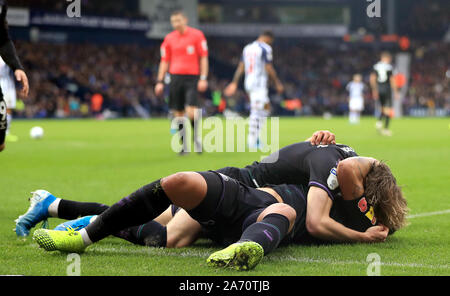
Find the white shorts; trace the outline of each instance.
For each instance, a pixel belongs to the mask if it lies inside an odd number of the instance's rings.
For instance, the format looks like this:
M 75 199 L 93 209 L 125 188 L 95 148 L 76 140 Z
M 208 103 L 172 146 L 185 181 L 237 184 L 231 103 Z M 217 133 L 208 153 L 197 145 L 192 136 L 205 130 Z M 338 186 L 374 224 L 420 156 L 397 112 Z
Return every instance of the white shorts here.
M 364 107 L 364 102 L 363 98 L 350 98 L 349 103 L 349 109 L 352 111 L 363 111 Z
M 270 102 L 268 94 L 268 90 L 266 87 L 265 89 L 261 88 L 263 89 L 247 90 L 247 92 L 250 98 L 250 106 L 251 110 L 263 110 L 266 104 Z

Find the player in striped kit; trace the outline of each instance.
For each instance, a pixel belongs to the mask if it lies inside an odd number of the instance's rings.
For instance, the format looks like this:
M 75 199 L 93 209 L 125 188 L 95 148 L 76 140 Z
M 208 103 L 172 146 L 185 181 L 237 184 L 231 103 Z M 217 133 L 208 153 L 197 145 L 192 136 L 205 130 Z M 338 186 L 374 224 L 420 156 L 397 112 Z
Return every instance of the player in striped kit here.
M 261 148 L 264 143 L 260 143 L 260 132 L 267 116 L 269 115 L 270 109 L 270 102 L 268 94 L 268 86 L 269 78 L 274 82 L 276 89 L 279 93 L 283 93 L 284 88 L 277 75 L 272 63 L 273 58 L 271 45 L 274 40 L 274 34 L 270 31 L 264 31 L 255 41 L 245 46 L 242 57 L 231 83 L 226 88 L 224 94 L 231 97 L 236 91 L 241 76 L 245 73 L 245 89 L 250 98 L 250 114 L 249 123 L 248 146 L 251 148 Z
M 352 81 L 347 84 L 346 89 L 349 93 L 349 122 L 352 124 L 358 124 L 360 120 L 360 115 L 364 108 L 364 97 L 363 97 L 365 86 L 362 80 L 362 76 L 359 74 L 355 74 Z

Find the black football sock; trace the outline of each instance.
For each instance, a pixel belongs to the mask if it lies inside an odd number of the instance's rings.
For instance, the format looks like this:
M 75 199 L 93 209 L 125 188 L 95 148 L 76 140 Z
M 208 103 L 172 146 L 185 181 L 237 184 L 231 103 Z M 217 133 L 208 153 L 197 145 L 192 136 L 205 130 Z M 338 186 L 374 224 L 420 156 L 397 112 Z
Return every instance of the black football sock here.
M 385 129 L 389 129 L 390 117 L 391 116 L 385 115 L 385 126 L 384 124 Z
M 240 242 L 247 241 L 251 241 L 255 242 L 259 244 L 263 247 L 265 255 L 269 253 L 275 249 L 288 232 L 289 226 L 289 220 L 284 216 L 280 214 L 273 213 L 266 216 L 261 222 L 257 222 L 252 224 L 245 229 L 239 241 Z
M 119 233 L 113 234 L 116 236 L 131 242 L 137 244 L 145 246 L 160 247 L 166 247 L 167 243 L 167 228 L 159 223 L 155 221 L 151 221 L 147 223 L 139 226 L 134 226 L 118 232 Z
M 160 183 L 160 179 L 156 181 L 144 186 L 128 196 L 122 199 L 100 215 L 91 223 L 85 228 L 90 240 L 93 242 L 99 241 L 107 236 L 118 232 L 129 227 L 143 224 L 155 218 L 163 212 L 172 203 L 166 195 Z
M 76 219 L 79 217 L 90 215 L 98 215 L 102 213 L 110 207 L 103 204 L 98 203 L 86 202 L 80 202 L 61 199 L 58 206 L 57 212 L 58 218 L 70 220 Z

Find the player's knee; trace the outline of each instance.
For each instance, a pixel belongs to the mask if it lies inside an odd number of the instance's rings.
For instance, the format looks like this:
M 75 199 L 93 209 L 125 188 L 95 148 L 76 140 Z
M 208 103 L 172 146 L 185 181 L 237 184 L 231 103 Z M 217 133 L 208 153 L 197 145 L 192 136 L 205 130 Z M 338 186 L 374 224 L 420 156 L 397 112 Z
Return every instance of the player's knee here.
M 189 181 L 189 176 L 187 173 L 183 172 L 179 172 L 164 178 L 161 181 L 161 185 L 165 192 L 167 193 L 175 190 L 179 190 L 185 188 Z
M 186 234 L 185 233 L 179 232 L 168 232 L 167 234 L 167 238 L 166 247 L 169 248 L 180 248 L 185 247 L 189 245 L 189 240 L 185 238 Z
M 5 148 L 5 144 L 1 144 L 0 147 L 0 152 L 4 150 Z
M 261 215 L 258 220 L 262 220 L 266 215 L 271 214 L 279 214 L 284 216 L 288 219 L 289 223 L 289 228 L 290 230 L 293 226 L 295 222 L 296 218 L 296 213 L 295 209 L 288 205 L 283 203 L 275 203 L 277 204 L 273 204 L 266 208 Z

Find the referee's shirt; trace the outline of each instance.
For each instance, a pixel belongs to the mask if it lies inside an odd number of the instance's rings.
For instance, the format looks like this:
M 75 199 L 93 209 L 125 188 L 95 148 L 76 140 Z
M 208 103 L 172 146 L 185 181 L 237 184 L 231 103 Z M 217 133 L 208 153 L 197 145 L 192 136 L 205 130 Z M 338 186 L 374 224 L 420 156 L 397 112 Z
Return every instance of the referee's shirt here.
M 165 38 L 161 46 L 161 60 L 165 62 L 169 63 L 169 73 L 172 75 L 200 75 L 200 65 L 199 61 L 201 57 L 208 57 L 208 51 L 207 42 L 203 33 L 199 30 L 188 26 L 183 34 L 176 30 L 168 34 Z

